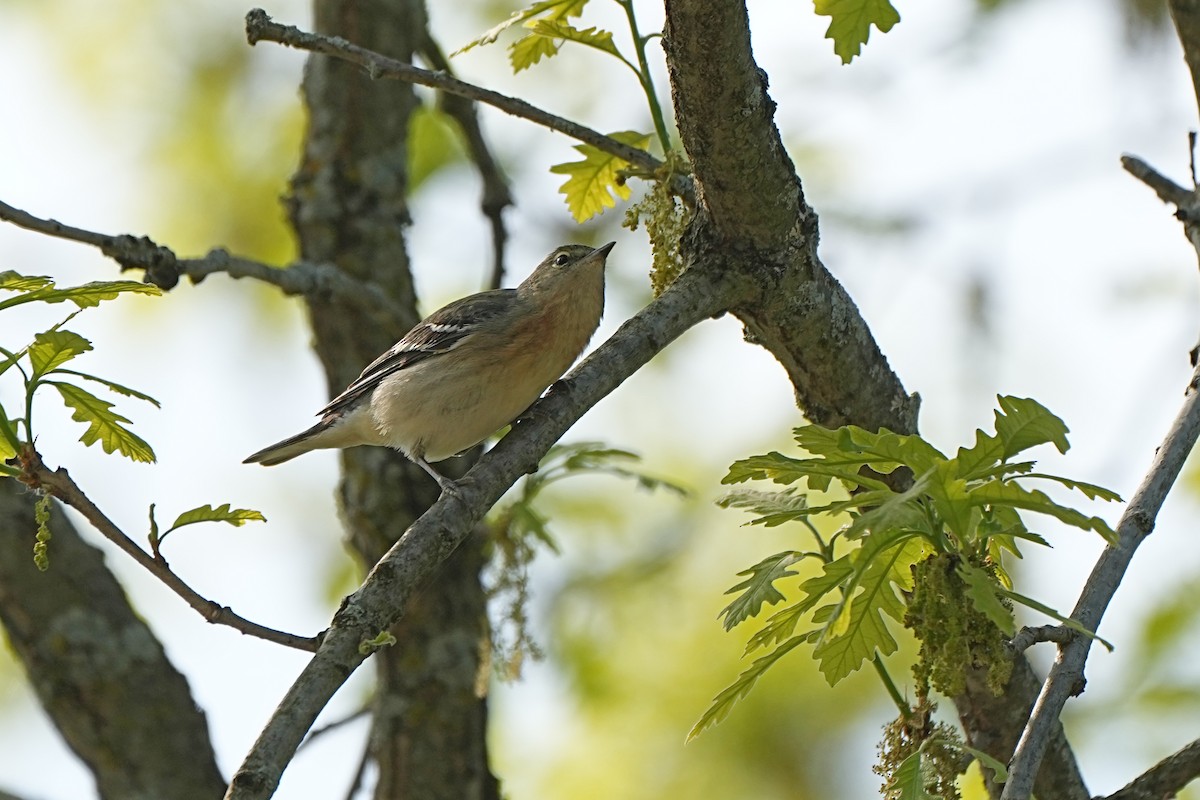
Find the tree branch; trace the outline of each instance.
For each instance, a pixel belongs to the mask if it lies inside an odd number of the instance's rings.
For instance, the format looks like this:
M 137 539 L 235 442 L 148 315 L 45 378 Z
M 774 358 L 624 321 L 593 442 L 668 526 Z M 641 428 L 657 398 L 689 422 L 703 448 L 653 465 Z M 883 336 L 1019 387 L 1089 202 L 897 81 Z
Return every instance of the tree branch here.
M 229 626 L 245 634 L 286 646 L 310 652 L 316 651 L 321 637 L 302 637 L 262 626 L 238 615 L 229 608 L 204 598 L 172 571 L 164 558 L 156 558 L 141 548 L 100 511 L 71 478 L 65 469 L 49 470 L 36 452 L 31 448 L 21 455 L 23 473 L 18 480 L 35 490 L 45 491 L 80 512 L 95 528 L 178 595 L 210 623 Z
M 366 642 L 396 622 L 416 588 L 461 544 L 494 503 L 522 475 L 535 470 L 541 457 L 581 415 L 688 328 L 721 311 L 735 299 L 736 288 L 696 265 L 662 295 L 627 322 L 531 410 L 529 418 L 522 422 L 458 482 L 456 493 L 445 493 L 404 535 L 375 566 L 361 587 L 342 604 L 313 659 L 294 683 L 233 778 L 226 797 L 231 800 L 269 797 L 305 734 L 332 695 L 371 652 Z
M 1038 627 L 1025 626 L 1010 640 L 1009 647 L 1014 654 L 1023 652 L 1034 644 L 1052 641 L 1060 645 L 1064 645 L 1072 640 L 1077 634 L 1068 627 L 1061 625 L 1045 625 Z
M 184 274 L 195 284 L 213 273 L 225 273 L 234 279 L 251 278 L 276 286 L 288 295 L 338 295 L 398 319 L 403 318 L 399 307 L 377 285 L 358 281 L 331 265 L 300 262 L 281 268 L 233 255 L 220 248 L 213 249 L 203 258 L 181 259 L 170 249 L 144 236 L 138 237 L 128 234 L 112 235 L 95 232 L 65 224 L 53 219 L 43 219 L 0 201 L 0 219 L 26 229 L 53 237 L 93 246 L 118 263 L 122 270 L 144 269 L 146 281 L 166 290 L 173 289 Z
M 585 126 L 547 112 L 524 101 L 462 81 L 443 73 L 421 69 L 404 62 L 389 58 L 349 42 L 341 37 L 316 34 L 303 31 L 293 26 L 276 23 L 261 9 L 253 9 L 246 16 L 247 39 L 252 46 L 260 41 L 269 41 L 341 59 L 364 67 L 372 79 L 391 78 L 439 90 L 492 106 L 509 114 L 561 133 L 619 158 L 641 169 L 652 172 L 663 166 L 663 162 L 643 150 L 625 144 Z
M 1104 800 L 1161 800 L 1175 797 L 1182 788 L 1200 775 L 1200 739 L 1192 742 L 1154 766 L 1119 791 L 1109 796 Z
M 1153 529 L 1156 517 L 1168 492 L 1200 435 L 1200 370 L 1192 375 L 1183 406 L 1159 448 L 1149 471 L 1130 501 L 1117 527 L 1117 541 L 1107 547 L 1098 560 L 1070 616 L 1090 631 L 1095 632 L 1138 546 Z M 1080 693 L 1084 667 L 1092 642 L 1091 637 L 1079 636 L 1062 647 L 1040 693 L 1032 715 L 1017 745 L 1001 800 L 1024 800 L 1029 797 L 1053 728 L 1068 698 Z

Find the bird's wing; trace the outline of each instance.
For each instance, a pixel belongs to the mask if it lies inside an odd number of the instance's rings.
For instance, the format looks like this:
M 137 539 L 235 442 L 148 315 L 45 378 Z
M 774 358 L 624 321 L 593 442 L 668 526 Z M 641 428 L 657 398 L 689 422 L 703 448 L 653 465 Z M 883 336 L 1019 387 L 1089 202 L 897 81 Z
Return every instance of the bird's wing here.
M 512 289 L 499 289 L 480 293 L 452 302 L 435 312 L 411 329 L 401 340 L 366 367 L 350 385 L 318 413 L 324 416 L 340 413 L 374 390 L 384 378 L 421 361 L 449 352 L 462 344 L 480 327 L 504 312 L 515 298 L 516 291 Z

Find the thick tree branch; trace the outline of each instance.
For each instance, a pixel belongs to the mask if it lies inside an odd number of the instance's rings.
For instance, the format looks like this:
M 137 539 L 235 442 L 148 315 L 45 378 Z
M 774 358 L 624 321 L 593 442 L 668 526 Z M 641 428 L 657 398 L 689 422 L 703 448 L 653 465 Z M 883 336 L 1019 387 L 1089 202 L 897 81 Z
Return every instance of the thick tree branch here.
M 225 782 L 218 769 L 203 712 L 198 708 L 183 675 L 172 665 L 151 630 L 132 607 L 121 585 L 107 568 L 103 552 L 82 540 L 61 508 L 56 507 L 50 517 L 50 569 L 42 573 L 34 564 L 32 550 L 37 524 L 34 511 L 36 497 L 14 480 L 0 480 L 0 617 L 14 654 L 19 658 L 43 708 L 70 747 L 93 773 L 99 798 L 170 798 L 174 800 L 207 800 L 218 795 Z M 16 800 L 1 791 L 0 800 Z
M 530 416 L 483 458 L 459 483 L 456 494 L 444 494 L 404 535 L 378 563 L 360 588 L 343 603 L 314 658 L 292 686 L 234 777 L 226 797 L 233 800 L 270 797 L 299 743 L 331 696 L 370 653 L 363 644 L 396 622 L 416 588 L 465 540 L 486 512 L 521 475 L 535 470 L 541 457 L 581 415 L 688 328 L 728 306 L 734 287 L 714 279 L 710 270 L 692 269 L 642 312 L 623 324 L 617 332 L 533 408 Z
M 1200 0 L 1169 0 L 1168 7 L 1184 51 L 1185 58 L 1191 75 L 1198 108 L 1200 110 Z
M 40 218 L 0 201 L 0 219 L 35 232 L 95 247 L 118 263 L 122 270 L 137 269 L 145 271 L 145 280 L 166 290 L 173 289 L 184 274 L 195 284 L 216 273 L 224 273 L 235 279 L 250 278 L 276 286 L 286 294 L 312 296 L 330 295 L 344 297 L 364 307 L 398 319 L 404 318 L 397 306 L 377 285 L 356 280 L 331 265 L 300 262 L 281 268 L 233 255 L 220 248 L 214 249 L 202 258 L 180 258 L 170 249 L 144 236 L 138 237 L 129 234 L 109 235 L 71 226 L 52 219 Z
M 747 338 L 769 350 L 782 363 L 795 389 L 798 405 L 811 421 L 831 427 L 852 423 L 874 430 L 884 427 L 904 433 L 916 432 L 918 402 L 909 397 L 879 349 L 853 301 L 817 257 L 817 214 L 805 202 L 800 184 L 773 120 L 775 104 L 766 93 L 766 78 L 752 57 L 745 5 L 718 0 L 668 0 L 664 43 L 681 138 L 693 167 L 700 211 L 683 246 L 688 253 L 719 253 L 727 270 L 742 274 L 761 291 L 734 311 L 746 326 Z
M 1200 738 L 1190 743 L 1154 766 L 1119 791 L 1109 796 L 1104 800 L 1161 800 L 1175 797 L 1182 788 L 1200 776 Z
M 155 557 L 141 548 L 100 511 L 71 478 L 65 469 L 50 470 L 43 464 L 39 455 L 34 450 L 27 450 L 21 457 L 23 472 L 20 480 L 33 489 L 46 492 L 80 512 L 97 530 L 178 595 L 210 623 L 229 626 L 245 634 L 286 646 L 311 652 L 316 650 L 320 637 L 302 637 L 266 627 L 241 617 L 228 608 L 203 597 L 172 571 L 164 559 Z
M 1107 547 L 1098 560 L 1070 616 L 1091 631 L 1096 631 L 1106 609 L 1121 582 L 1136 549 L 1153 529 L 1158 512 L 1200 435 L 1200 393 L 1197 389 L 1199 371 L 1192 376 L 1183 406 L 1159 448 L 1149 471 L 1130 501 L 1117 527 L 1117 541 Z M 1033 714 L 1016 748 L 1001 800 L 1024 800 L 1032 794 L 1034 781 L 1050 738 L 1050 734 L 1068 698 L 1081 692 L 1084 666 L 1093 640 L 1080 635 L 1062 647 L 1037 700 Z
M 662 167 L 663 163 L 645 151 L 625 144 L 585 126 L 547 112 L 524 101 L 456 79 L 447 74 L 420 69 L 408 63 L 389 58 L 335 36 L 326 36 L 303 31 L 293 26 L 276 23 L 262 9 L 253 9 L 246 16 L 247 41 L 253 45 L 260 41 L 269 41 L 345 60 L 364 67 L 372 79 L 390 78 L 428 87 L 489 105 L 507 113 L 559 132 L 624 160 L 641 169 L 652 172 Z

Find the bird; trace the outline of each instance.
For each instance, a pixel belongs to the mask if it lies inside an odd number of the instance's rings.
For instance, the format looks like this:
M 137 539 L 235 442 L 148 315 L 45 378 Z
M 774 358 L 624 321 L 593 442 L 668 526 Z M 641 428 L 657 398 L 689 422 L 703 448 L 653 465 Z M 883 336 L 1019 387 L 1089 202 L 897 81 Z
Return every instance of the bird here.
M 615 242 L 597 248 L 572 243 L 554 249 L 517 288 L 485 291 L 456 300 L 429 315 L 363 370 L 359 377 L 318 412 L 320 421 L 307 430 L 269 446 L 246 458 L 243 463 L 273 466 L 312 450 L 370 445 L 393 447 L 418 465 L 444 489 L 452 492 L 455 484 L 429 465 L 470 449 L 521 415 L 575 362 L 595 332 L 603 315 L 605 261 Z

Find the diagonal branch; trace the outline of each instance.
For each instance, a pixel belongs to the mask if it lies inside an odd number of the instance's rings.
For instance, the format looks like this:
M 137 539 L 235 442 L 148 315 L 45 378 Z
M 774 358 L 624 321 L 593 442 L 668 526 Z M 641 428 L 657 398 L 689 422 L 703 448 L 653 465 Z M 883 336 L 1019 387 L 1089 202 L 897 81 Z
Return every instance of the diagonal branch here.
M 1103 800 L 1159 800 L 1175 797 L 1180 790 L 1193 780 L 1200 776 L 1200 739 L 1197 739 L 1161 761 L 1123 788 Z
M 488 510 L 521 475 L 535 470 L 541 457 L 579 417 L 687 329 L 737 302 L 733 285 L 712 277 L 712 270 L 694 266 L 669 289 L 624 325 L 529 412 L 531 416 L 483 457 L 457 485 L 457 492 L 444 494 L 381 559 L 359 589 L 342 604 L 315 655 L 288 692 L 234 776 L 226 797 L 231 800 L 269 797 L 308 729 L 331 697 L 374 648 L 370 640 L 396 622 L 415 590 L 466 538 Z
M 288 295 L 339 295 L 397 319 L 407 319 L 395 302 L 376 285 L 358 281 L 331 265 L 303 262 L 280 268 L 234 255 L 218 247 L 201 258 L 180 258 L 170 249 L 144 236 L 103 234 L 65 224 L 53 219 L 44 219 L 0 201 L 0 219 L 34 232 L 95 247 L 119 264 L 122 270 L 144 269 L 146 281 L 166 290 L 173 289 L 184 274 L 195 284 L 216 273 L 224 273 L 235 279 L 250 278 L 276 286 Z
M 425 70 L 404 62 L 389 58 L 335 36 L 326 36 L 303 31 L 293 26 L 276 23 L 262 9 L 253 9 L 246 16 L 247 41 L 253 45 L 260 41 L 272 41 L 289 46 L 345 60 L 363 66 L 372 78 L 391 78 L 439 90 L 492 106 L 509 114 L 561 133 L 619 158 L 643 170 L 653 172 L 663 167 L 663 162 L 643 150 L 625 144 L 590 128 L 550 113 L 527 102 L 465 82 L 444 73 Z
M 1090 631 L 1096 631 L 1106 609 L 1122 579 L 1137 548 L 1153 529 L 1156 517 L 1170 488 L 1174 483 L 1200 435 L 1200 373 L 1199 369 L 1192 377 L 1183 406 L 1159 448 L 1149 471 L 1130 501 L 1117 527 L 1118 540 L 1102 553 L 1083 589 L 1071 616 Z M 1052 731 L 1067 700 L 1081 691 L 1084 667 L 1092 641 L 1090 637 L 1079 636 L 1063 646 L 1043 686 L 1032 715 L 1016 749 L 1001 800 L 1024 800 L 1029 797 Z
M 97 530 L 183 599 L 210 623 L 230 626 L 245 634 L 286 646 L 311 652 L 316 650 L 320 637 L 303 637 L 262 626 L 238 615 L 228 608 L 203 597 L 180 578 L 161 557 L 156 558 L 141 548 L 108 518 L 84 493 L 63 468 L 52 471 L 45 466 L 37 453 L 31 448 L 21 455 L 23 473 L 20 480 L 33 489 L 46 492 L 80 512 Z

